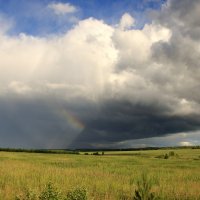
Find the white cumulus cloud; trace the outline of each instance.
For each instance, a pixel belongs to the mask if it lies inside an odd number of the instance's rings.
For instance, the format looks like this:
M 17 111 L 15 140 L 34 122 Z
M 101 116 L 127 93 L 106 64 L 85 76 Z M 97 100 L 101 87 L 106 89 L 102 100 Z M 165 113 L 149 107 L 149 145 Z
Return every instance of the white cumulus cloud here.
M 48 5 L 48 9 L 49 8 L 53 10 L 55 14 L 60 15 L 62 15 L 76 12 L 77 10 L 77 8 L 73 5 L 69 3 L 63 3 L 57 2 L 59 3 L 51 3 Z
M 120 23 L 119 25 L 121 29 L 127 29 L 133 26 L 135 22 L 135 20 L 129 13 L 125 13 L 121 18 Z

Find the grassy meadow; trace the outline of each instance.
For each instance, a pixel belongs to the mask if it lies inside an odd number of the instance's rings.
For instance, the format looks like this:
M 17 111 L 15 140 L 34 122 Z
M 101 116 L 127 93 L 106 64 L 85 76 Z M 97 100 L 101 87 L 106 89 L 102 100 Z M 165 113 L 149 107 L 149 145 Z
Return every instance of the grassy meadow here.
M 133 199 L 134 193 L 137 188 L 137 183 L 140 179 L 143 173 L 147 173 L 152 183 L 151 191 L 162 199 L 178 199 L 182 200 L 189 199 L 193 200 L 200 199 L 200 149 L 177 149 L 171 150 L 163 149 L 165 150 L 131 151 L 109 151 L 105 151 L 104 155 L 90 155 L 86 155 L 82 151 L 80 155 L 70 154 L 54 154 L 19 152 L 0 152 L 0 200 L 11 200 L 16 199 L 16 196 L 21 196 L 28 191 L 37 194 L 41 193 L 50 181 L 57 190 L 65 194 L 77 187 L 84 187 L 87 191 L 88 200 L 102 200 Z M 172 155 L 166 157 L 170 151 L 173 151 Z

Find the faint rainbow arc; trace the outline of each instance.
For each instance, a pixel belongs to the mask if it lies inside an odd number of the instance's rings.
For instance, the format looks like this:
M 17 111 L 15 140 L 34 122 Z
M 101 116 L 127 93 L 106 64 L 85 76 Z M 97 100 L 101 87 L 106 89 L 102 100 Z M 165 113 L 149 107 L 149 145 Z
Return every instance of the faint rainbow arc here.
M 76 116 L 71 112 L 66 110 L 64 110 L 63 109 L 62 114 L 65 118 L 70 126 L 75 129 L 81 131 L 85 128 L 85 124 Z

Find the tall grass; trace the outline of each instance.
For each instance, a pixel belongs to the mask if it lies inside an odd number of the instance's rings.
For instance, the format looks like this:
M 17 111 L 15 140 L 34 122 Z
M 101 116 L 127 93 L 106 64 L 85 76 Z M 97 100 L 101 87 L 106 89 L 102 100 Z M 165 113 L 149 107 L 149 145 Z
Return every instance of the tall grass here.
M 50 182 L 65 196 L 76 188 L 87 188 L 87 195 L 88 199 L 102 200 L 133 199 L 135 191 L 139 190 L 138 184 L 138 180 L 141 180 L 141 175 L 143 171 L 148 171 L 148 177 L 151 177 L 152 185 L 150 192 L 163 199 L 189 199 L 194 200 L 200 199 L 200 162 L 199 158 L 200 154 L 200 149 L 184 149 L 180 150 L 174 150 L 175 156 L 171 156 L 167 159 L 158 156 L 168 154 L 170 150 L 137 151 L 139 152 L 125 152 L 131 155 L 119 155 L 119 152 L 107 152 L 105 150 L 104 155 L 97 156 L 91 155 L 80 155 L 58 154 L 28 153 L 0 152 L 0 199 L 5 200 L 11 200 L 15 199 L 16 195 L 24 195 L 28 190 L 31 194 L 41 194 L 44 190 L 45 186 Z

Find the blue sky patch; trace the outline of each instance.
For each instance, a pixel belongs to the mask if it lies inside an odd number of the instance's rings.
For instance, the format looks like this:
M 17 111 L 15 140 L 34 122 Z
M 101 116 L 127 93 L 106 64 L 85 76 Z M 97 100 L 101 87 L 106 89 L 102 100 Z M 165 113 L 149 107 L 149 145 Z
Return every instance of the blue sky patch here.
M 122 15 L 127 12 L 131 14 L 136 20 L 136 27 L 140 28 L 145 24 L 147 20 L 146 16 L 146 12 L 150 10 L 158 10 L 165 1 L 165 0 L 157 1 L 159 0 L 102 0 L 67 0 L 69 1 L 62 0 L 58 1 L 46 0 L 40 1 L 42 0 L 11 0 L 3 1 L 5 0 L 0 0 L 0 14 L 13 21 L 13 27 L 8 33 L 12 35 L 16 35 L 23 32 L 24 33 L 32 35 L 44 35 L 64 32 L 70 28 L 80 20 L 82 20 L 91 17 L 101 20 L 103 20 L 107 23 L 112 25 L 117 24 Z M 76 12 L 66 13 L 67 14 L 56 15 L 54 11 L 47 5 L 53 4 L 68 4 L 76 8 Z

